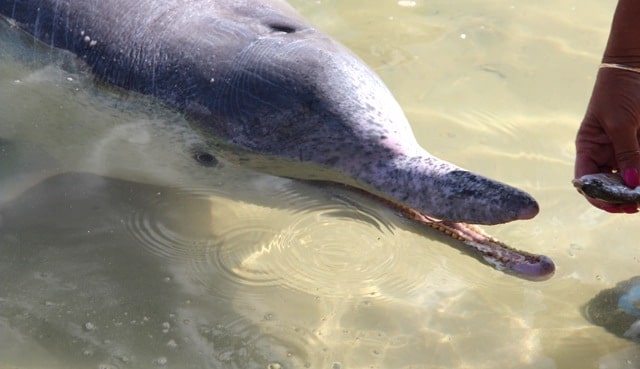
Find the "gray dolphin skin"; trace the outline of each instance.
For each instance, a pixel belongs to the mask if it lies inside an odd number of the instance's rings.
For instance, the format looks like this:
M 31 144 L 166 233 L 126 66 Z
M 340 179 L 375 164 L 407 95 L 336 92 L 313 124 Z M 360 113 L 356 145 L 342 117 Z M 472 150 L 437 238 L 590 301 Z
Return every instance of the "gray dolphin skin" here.
M 200 130 L 224 143 L 258 155 L 333 171 L 349 185 L 354 185 L 403 207 L 413 209 L 433 220 L 451 223 L 495 224 L 534 217 L 539 211 L 536 201 L 523 191 L 465 170 L 431 155 L 420 147 L 401 108 L 379 77 L 345 47 L 312 27 L 284 1 L 274 0 L 0 0 L 0 12 L 19 28 L 52 47 L 69 50 L 89 66 L 98 79 L 122 88 L 153 96 L 185 114 Z M 547 257 L 528 259 L 525 274 L 548 274 L 553 265 Z

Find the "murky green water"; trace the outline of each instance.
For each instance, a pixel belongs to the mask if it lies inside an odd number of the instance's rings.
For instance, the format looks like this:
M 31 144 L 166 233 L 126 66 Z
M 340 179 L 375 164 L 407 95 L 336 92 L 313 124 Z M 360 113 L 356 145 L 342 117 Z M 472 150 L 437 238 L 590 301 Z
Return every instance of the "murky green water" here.
M 428 231 L 420 230 L 380 205 L 353 193 L 260 174 L 223 162 L 217 167 L 201 167 L 190 155 L 201 143 L 180 116 L 135 96 L 123 96 L 95 84 L 69 57 L 48 54 L 6 25 L 0 26 L 0 290 L 0 368 L 640 368 L 640 353 L 635 343 L 609 332 L 586 319 L 581 310 L 600 293 L 639 274 L 640 249 L 633 237 L 640 223 L 637 216 L 608 215 L 591 208 L 571 187 L 574 135 L 589 96 L 615 2 L 558 0 L 550 1 L 310 1 L 292 2 L 310 21 L 354 50 L 382 76 L 405 110 L 422 145 L 436 155 L 464 167 L 523 188 L 538 198 L 542 212 L 533 220 L 485 228 L 490 233 L 516 247 L 551 256 L 557 264 L 556 276 L 546 282 L 528 282 L 504 275 L 462 254 Z M 608 322 L 611 332 L 624 325 L 614 302 L 590 310 Z

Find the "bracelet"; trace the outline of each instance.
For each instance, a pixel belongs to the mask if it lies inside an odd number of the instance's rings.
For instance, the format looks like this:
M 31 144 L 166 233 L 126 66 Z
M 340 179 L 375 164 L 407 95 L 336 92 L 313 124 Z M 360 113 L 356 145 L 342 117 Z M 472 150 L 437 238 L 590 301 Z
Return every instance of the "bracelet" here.
M 607 63 L 601 63 L 599 67 L 600 68 L 609 68 L 625 70 L 637 73 L 640 73 L 640 68 L 636 67 L 631 67 L 623 64 Z

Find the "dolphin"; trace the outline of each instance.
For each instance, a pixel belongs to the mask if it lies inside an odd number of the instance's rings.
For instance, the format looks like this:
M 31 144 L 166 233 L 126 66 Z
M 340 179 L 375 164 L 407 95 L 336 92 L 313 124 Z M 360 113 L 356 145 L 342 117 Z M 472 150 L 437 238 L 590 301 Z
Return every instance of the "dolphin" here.
M 420 214 L 425 223 L 457 227 L 461 224 L 496 224 L 535 217 L 539 210 L 537 202 L 525 191 L 471 172 L 431 155 L 419 145 L 400 106 L 381 80 L 364 62 L 339 43 L 311 26 L 288 4 L 281 0 L 3 0 L 0 4 L 0 13 L 18 27 L 49 46 L 70 51 L 86 64 L 99 80 L 118 87 L 154 97 L 184 114 L 210 141 L 211 147 L 223 147 L 274 160 L 282 167 L 303 168 L 299 171 L 286 170 L 287 176 L 326 180 L 346 184 L 373 194 L 415 218 Z M 497 265 L 525 274 L 546 276 L 553 271 L 553 263 L 544 256 L 515 254 L 503 258 Z M 479 236 L 468 242 L 477 242 L 487 237 Z

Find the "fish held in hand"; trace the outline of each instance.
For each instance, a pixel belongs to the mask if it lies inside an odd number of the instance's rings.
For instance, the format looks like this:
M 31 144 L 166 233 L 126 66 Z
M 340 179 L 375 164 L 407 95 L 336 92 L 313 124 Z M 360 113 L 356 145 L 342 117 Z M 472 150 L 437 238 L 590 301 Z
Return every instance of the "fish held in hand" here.
M 573 185 L 579 192 L 587 197 L 614 204 L 640 202 L 640 186 L 635 188 L 631 188 L 625 185 L 623 179 L 620 175 L 613 173 L 597 173 L 595 174 L 589 174 L 572 180 Z

